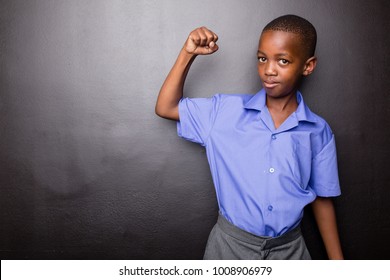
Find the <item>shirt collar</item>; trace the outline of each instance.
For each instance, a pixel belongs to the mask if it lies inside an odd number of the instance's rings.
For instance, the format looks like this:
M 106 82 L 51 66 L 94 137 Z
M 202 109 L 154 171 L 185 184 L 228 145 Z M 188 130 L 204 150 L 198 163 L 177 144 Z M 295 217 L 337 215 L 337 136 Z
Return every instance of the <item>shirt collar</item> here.
M 297 92 L 297 97 L 298 107 L 295 113 L 298 121 L 304 121 L 313 122 L 313 123 L 317 122 L 317 118 L 315 116 L 306 105 L 304 102 L 302 94 L 298 91 Z M 262 111 L 266 105 L 266 93 L 264 89 L 262 89 L 252 97 L 244 104 L 244 108 L 247 109 Z

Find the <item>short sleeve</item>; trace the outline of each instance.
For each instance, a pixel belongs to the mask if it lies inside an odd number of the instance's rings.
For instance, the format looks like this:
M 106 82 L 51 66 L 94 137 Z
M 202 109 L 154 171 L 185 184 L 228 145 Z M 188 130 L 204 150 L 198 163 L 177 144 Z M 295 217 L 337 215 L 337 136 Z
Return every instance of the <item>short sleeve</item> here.
M 180 119 L 177 123 L 177 131 L 179 136 L 185 139 L 205 146 L 211 129 L 215 119 L 217 113 L 218 103 L 218 98 L 219 97 L 215 96 L 211 98 L 184 98 L 180 100 L 179 105 L 179 119 Z
M 318 196 L 324 197 L 328 197 L 339 196 L 341 193 L 339 182 L 337 162 L 336 148 L 335 141 L 333 133 L 331 139 L 315 157 L 312 162 L 312 171 L 310 180 L 309 184 Z

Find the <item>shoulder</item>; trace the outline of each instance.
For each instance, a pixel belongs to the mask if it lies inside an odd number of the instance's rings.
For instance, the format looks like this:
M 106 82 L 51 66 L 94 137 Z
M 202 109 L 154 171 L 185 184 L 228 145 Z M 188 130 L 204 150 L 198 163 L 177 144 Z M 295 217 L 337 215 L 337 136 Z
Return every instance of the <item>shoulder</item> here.
M 220 93 L 213 95 L 210 97 L 186 97 L 182 98 L 182 100 L 187 101 L 191 101 L 210 102 L 231 103 L 235 103 L 242 104 L 248 101 L 254 95 L 250 94 L 235 94 Z
M 333 134 L 332 130 L 330 126 L 326 120 L 321 116 L 320 116 L 317 114 L 312 112 L 313 115 L 316 119 L 316 127 L 322 132 L 328 134 Z
M 254 96 L 251 94 L 231 94 L 221 93 L 213 96 L 213 100 L 214 99 L 218 102 L 219 102 L 222 107 L 229 106 L 229 107 L 236 106 L 242 108 L 243 105 Z
M 321 116 L 311 111 L 304 101 L 301 94 L 298 92 L 298 99 L 300 99 L 299 105 L 297 110 L 296 115 L 299 121 L 300 130 L 306 131 L 310 133 L 310 137 L 315 147 L 314 150 L 319 151 L 325 146 L 334 138 L 332 130 L 327 121 Z
M 326 120 L 321 116 L 317 114 L 310 111 L 311 117 L 310 115 L 310 119 L 314 121 L 305 123 L 305 127 L 310 131 L 312 142 L 317 147 L 313 150 L 316 150 L 316 152 L 320 152 L 323 148 L 333 141 L 334 141 L 334 135 L 332 130 L 330 126 Z
M 332 132 L 329 125 L 325 119 L 321 116 L 313 112 L 308 106 L 303 99 L 303 98 L 300 92 L 298 92 L 297 94 L 299 104 L 296 113 L 298 120 L 304 124 L 309 124 L 311 125 L 307 125 L 307 128 L 315 133 L 323 133 L 321 132 L 328 133 L 332 133 Z
M 330 125 L 328 123 L 323 117 L 311 111 L 310 111 L 315 120 L 316 127 L 320 129 L 320 130 L 324 130 L 331 131 Z
M 214 95 L 210 97 L 198 97 L 192 98 L 186 97 L 181 99 L 179 103 L 179 111 L 192 111 L 201 113 L 205 113 L 209 112 L 215 114 L 221 114 L 219 113 L 228 114 L 233 114 L 237 111 L 242 110 L 243 106 L 253 95 L 249 94 L 228 94 L 220 93 Z

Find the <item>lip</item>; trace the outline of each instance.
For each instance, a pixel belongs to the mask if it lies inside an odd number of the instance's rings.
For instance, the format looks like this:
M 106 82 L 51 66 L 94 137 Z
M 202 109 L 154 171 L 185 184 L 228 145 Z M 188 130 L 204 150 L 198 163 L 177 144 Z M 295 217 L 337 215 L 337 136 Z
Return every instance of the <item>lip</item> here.
M 278 84 L 277 82 L 271 81 L 263 81 L 263 83 L 264 87 L 269 88 L 271 89 L 276 87 Z

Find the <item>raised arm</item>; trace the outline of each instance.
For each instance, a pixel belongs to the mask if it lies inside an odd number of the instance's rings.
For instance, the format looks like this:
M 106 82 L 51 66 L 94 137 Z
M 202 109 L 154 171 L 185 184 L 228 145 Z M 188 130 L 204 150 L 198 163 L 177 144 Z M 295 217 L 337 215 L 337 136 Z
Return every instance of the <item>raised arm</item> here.
M 184 82 L 192 63 L 197 55 L 206 55 L 214 53 L 218 50 L 218 46 L 216 43 L 218 36 L 213 32 L 205 27 L 200 27 L 190 33 L 175 63 L 164 82 L 160 90 L 156 104 L 155 111 L 158 116 L 169 119 L 178 121 L 179 119 L 178 104 L 183 95 Z
M 328 259 L 343 259 L 343 255 L 341 247 L 337 228 L 336 217 L 333 202 L 331 198 L 317 197 L 315 201 L 312 204 L 313 213 L 315 218 L 321 235 L 328 255 Z

